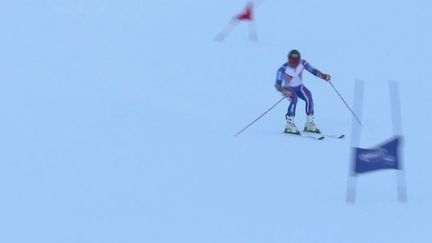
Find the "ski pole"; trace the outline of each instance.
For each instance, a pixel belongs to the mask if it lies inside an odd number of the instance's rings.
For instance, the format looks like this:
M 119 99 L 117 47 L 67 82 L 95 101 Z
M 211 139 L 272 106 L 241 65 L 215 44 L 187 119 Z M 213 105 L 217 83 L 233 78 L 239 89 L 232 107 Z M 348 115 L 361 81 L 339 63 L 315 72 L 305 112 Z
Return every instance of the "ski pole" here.
M 285 96 L 283 96 L 283 97 L 267 110 L 263 113 L 260 116 L 250 123 L 245 127 L 235 134 L 234 136 L 237 136 L 243 132 L 256 122 L 269 112 L 271 110 L 275 107 L 287 97 Z
M 362 124 L 359 118 L 358 117 L 348 104 L 342 96 L 338 91 L 331 81 L 328 81 L 330 85 L 331 85 L 334 90 L 338 95 L 345 105 L 350 111 L 356 120 L 361 126 Z

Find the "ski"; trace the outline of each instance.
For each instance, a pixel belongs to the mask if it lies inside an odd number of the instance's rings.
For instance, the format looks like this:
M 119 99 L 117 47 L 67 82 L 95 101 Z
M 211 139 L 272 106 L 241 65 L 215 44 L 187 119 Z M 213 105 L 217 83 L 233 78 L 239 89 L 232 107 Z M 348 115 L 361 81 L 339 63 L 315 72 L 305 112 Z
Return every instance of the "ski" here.
M 326 137 L 321 135 L 322 134 L 318 134 L 315 136 L 316 135 L 302 133 L 296 134 L 284 132 L 284 134 L 300 137 L 305 138 L 317 140 L 322 140 Z
M 311 134 L 316 134 L 324 137 L 337 139 L 341 139 L 345 137 L 345 134 L 330 134 L 318 133 L 303 131 L 304 133 Z
M 345 137 L 345 134 L 320 134 L 325 137 L 337 139 L 341 139 Z

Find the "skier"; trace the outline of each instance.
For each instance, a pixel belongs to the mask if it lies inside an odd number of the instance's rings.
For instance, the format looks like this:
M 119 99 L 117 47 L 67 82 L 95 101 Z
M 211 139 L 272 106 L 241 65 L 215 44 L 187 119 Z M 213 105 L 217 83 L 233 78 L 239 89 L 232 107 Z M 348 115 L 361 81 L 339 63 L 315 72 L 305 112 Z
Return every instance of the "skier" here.
M 320 131 L 317 127 L 314 121 L 314 105 L 311 92 L 305 87 L 302 81 L 302 76 L 304 69 L 305 69 L 314 75 L 327 81 L 330 81 L 330 75 L 321 72 L 313 67 L 305 60 L 301 59 L 301 53 L 297 50 L 291 50 L 288 55 L 288 62 L 282 65 L 282 67 L 278 69 L 275 87 L 283 95 L 288 97 L 290 102 L 286 116 L 286 124 L 285 133 L 300 134 L 300 133 L 295 124 L 295 114 L 297 102 L 299 98 L 306 102 L 305 109 L 307 117 L 304 131 L 316 133 L 320 133 Z

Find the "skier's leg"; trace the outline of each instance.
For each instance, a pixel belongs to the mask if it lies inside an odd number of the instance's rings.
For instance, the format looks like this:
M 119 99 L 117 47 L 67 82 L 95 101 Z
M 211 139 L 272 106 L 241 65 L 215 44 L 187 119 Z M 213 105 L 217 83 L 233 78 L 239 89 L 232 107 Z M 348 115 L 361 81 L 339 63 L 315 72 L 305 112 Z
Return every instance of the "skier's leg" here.
M 320 131 L 317 127 L 314 121 L 314 105 L 312 95 L 310 91 L 303 85 L 302 84 L 298 92 L 298 96 L 303 100 L 306 102 L 305 109 L 307 115 L 307 119 L 304 130 L 306 131 L 320 133 Z
M 296 92 L 292 91 L 288 97 L 290 103 L 286 114 L 286 118 L 290 116 L 295 116 L 296 109 L 298 98 Z
M 286 118 L 287 123 L 286 124 L 285 132 L 288 133 L 298 134 L 300 133 L 298 129 L 295 124 L 295 114 L 298 97 L 295 91 L 293 90 L 291 91 L 288 97 L 290 101 L 290 104 L 287 111 Z
M 298 97 L 305 101 L 305 111 L 307 115 L 313 115 L 314 113 L 314 104 L 311 92 L 303 85 L 302 85 L 295 91 L 297 91 Z

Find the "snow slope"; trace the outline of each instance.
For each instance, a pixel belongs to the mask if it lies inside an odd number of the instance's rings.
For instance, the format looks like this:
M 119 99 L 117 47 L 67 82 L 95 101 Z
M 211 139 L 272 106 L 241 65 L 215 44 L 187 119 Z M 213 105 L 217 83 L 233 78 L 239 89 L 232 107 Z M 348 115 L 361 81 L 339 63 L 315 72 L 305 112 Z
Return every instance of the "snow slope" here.
M 425 0 L 401 1 L 297 1 L 267 0 L 260 5 L 256 13 L 259 43 L 247 42 L 247 25 L 241 25 L 222 43 L 212 42 L 213 38 L 231 16 L 243 8 L 245 1 L 88 0 L 40 1 L 2 1 L 0 13 L 2 36 L 0 40 L 0 108 L 2 115 L 0 130 L 0 242 L 141 242 L 236 243 L 241 242 L 352 243 L 405 242 L 428 243 L 432 241 L 430 230 L 432 221 L 431 170 L 427 129 L 430 118 L 430 68 L 432 35 L 430 31 L 431 3 Z M 280 105 L 254 126 L 236 139 L 232 135 L 279 99 L 280 95 L 273 88 L 275 73 L 291 48 L 299 48 L 311 64 L 331 74 L 337 87 L 351 102 L 355 78 L 366 80 L 362 146 L 372 146 L 392 136 L 387 80 L 391 79 L 400 81 L 408 190 L 408 204 L 396 202 L 395 178 L 392 170 L 359 177 L 357 205 L 347 205 L 344 201 L 349 160 L 351 116 L 328 84 L 309 75 L 304 79 L 314 96 L 318 124 L 323 131 L 348 133 L 347 139 L 319 141 L 288 137 L 281 134 L 287 102 Z M 297 122 L 299 126 L 304 122 L 303 103 L 299 102 Z

